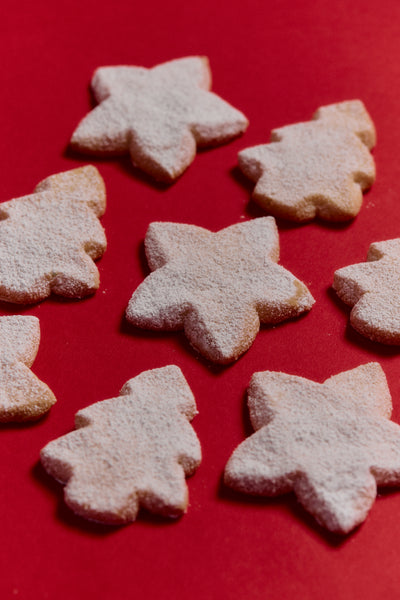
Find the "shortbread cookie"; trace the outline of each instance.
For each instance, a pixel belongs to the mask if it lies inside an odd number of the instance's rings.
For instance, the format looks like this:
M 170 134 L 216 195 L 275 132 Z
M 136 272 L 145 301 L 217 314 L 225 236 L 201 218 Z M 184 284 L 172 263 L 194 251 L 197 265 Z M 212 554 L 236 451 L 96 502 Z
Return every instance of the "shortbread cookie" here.
M 0 320 L 0 422 L 35 420 L 48 411 L 56 401 L 54 395 L 45 383 L 39 380 L 30 370 L 38 351 L 40 338 L 40 329 L 39 320 L 32 316 L 2 316 Z
M 100 67 L 95 72 L 91 83 L 96 101 L 100 104 L 83 119 L 71 138 L 71 146 L 80 151 L 97 155 L 130 154 L 133 164 L 160 181 L 171 182 L 185 170 L 194 159 L 197 146 L 211 146 L 221 144 L 244 132 L 248 124 L 246 117 L 239 111 L 210 91 L 211 83 L 211 74 L 207 58 L 194 56 L 175 60 L 158 65 L 151 69 L 133 66 Z
M 80 298 L 94 292 L 99 287 L 99 274 L 93 260 L 100 258 L 106 247 L 105 233 L 98 219 L 105 211 L 105 190 L 103 180 L 95 167 L 87 166 L 51 176 L 39 183 L 33 194 L 5 202 L 0 205 L 0 300 L 17 303 L 33 303 L 44 299 L 53 293 L 72 298 Z
M 258 332 L 261 323 L 276 323 L 296 316 L 310 309 L 314 301 L 306 286 L 285 269 L 277 264 L 279 257 L 279 239 L 275 221 L 272 217 L 264 217 L 234 225 L 215 233 L 193 225 L 154 222 L 149 225 L 145 240 L 145 249 L 151 273 L 133 294 L 126 312 L 127 319 L 136 326 L 150 329 L 173 330 L 183 329 L 191 344 L 208 359 L 218 363 L 228 363 L 235 360 L 251 346 Z
M 126 523 L 135 520 L 140 507 L 164 516 L 177 517 L 187 510 L 188 495 L 185 477 L 195 472 L 201 460 L 201 451 L 199 441 L 189 422 L 197 413 L 194 397 L 180 369 L 173 365 L 148 371 L 128 381 L 121 390 L 119 397 L 96 403 L 78 412 L 75 419 L 76 431 L 49 443 L 41 452 L 41 461 L 47 471 L 58 480 L 66 484 L 64 496 L 68 506 L 79 515 L 92 520 L 111 524 Z
M 348 266 L 335 271 L 333 287 L 343 301 L 353 307 L 350 316 L 351 325 L 359 332 L 372 340 L 388 344 L 400 344 L 400 238 L 371 244 L 367 257 L 367 262 Z
M 374 126 L 362 102 L 355 100 L 321 107 L 314 115 L 312 121 L 291 125 L 273 130 L 270 139 L 271 143 L 248 148 L 240 152 L 238 159 L 241 170 L 256 183 L 252 198 L 273 215 L 296 221 L 307 221 L 317 216 L 328 221 L 341 221 L 353 218 L 358 214 L 362 203 L 362 192 L 371 186 L 375 178 L 375 168 L 373 158 L 369 151 L 375 144 L 376 139 Z
M 283 373 L 266 371 L 254 374 L 248 390 L 248 399 L 251 421 L 256 433 L 240 444 L 228 461 L 225 471 L 225 483 L 237 490 L 256 495 L 275 496 L 293 490 L 299 500 L 321 525 L 334 532 L 347 533 L 364 521 L 375 499 L 377 485 L 387 486 L 400 484 L 400 427 L 390 420 L 392 404 L 384 372 L 378 363 L 369 363 L 331 377 L 321 384 L 299 377 Z

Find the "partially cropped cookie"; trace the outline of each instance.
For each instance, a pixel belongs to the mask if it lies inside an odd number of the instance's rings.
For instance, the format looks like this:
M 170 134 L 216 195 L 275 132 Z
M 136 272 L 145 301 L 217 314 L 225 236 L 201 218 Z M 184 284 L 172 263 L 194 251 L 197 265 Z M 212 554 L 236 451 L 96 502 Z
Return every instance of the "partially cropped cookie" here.
M 266 371 L 254 374 L 248 390 L 248 402 L 252 424 L 256 432 L 238 446 L 227 463 L 225 474 L 226 484 L 239 491 L 255 495 L 274 496 L 293 490 L 305 509 L 311 513 L 321 525 L 334 532 L 347 533 L 364 521 L 376 498 L 377 486 L 400 485 L 400 427 L 390 420 L 392 403 L 384 372 L 378 363 L 369 363 L 331 377 L 321 384 L 299 377 L 283 373 Z
M 87 166 L 51 176 L 39 183 L 33 194 L 8 201 L 0 204 L 0 299 L 8 302 L 30 304 L 44 299 L 52 293 L 72 298 L 80 298 L 92 293 L 99 287 L 99 273 L 93 261 L 101 257 L 106 248 L 105 233 L 98 219 L 105 211 L 105 189 L 103 180 L 95 167 Z
M 190 422 L 197 413 L 194 397 L 180 369 L 173 365 L 162 368 L 146 371 L 125 383 L 118 397 L 96 403 L 78 412 L 75 418 L 76 430 L 48 444 L 41 452 L 41 461 L 48 473 L 66 485 L 64 493 L 65 501 L 74 512 L 85 518 L 109 524 L 122 524 L 135 520 L 140 507 L 164 516 L 177 517 L 186 511 L 188 503 L 188 494 L 185 478 L 195 472 L 201 460 L 200 444 Z
M 92 79 L 92 89 L 98 106 L 81 121 L 71 138 L 71 146 L 81 152 L 98 155 L 130 154 L 133 164 L 160 181 L 171 182 L 181 174 L 194 159 L 197 147 L 214 146 L 228 141 L 244 132 L 248 124 L 246 117 L 239 111 L 210 91 L 211 83 L 211 74 L 207 57 L 193 56 L 174 60 L 156 66 L 150 69 L 136 66 L 117 66 L 101 67 L 96 70 Z
M 40 329 L 39 320 L 34 316 L 0 316 L 0 422 L 35 420 L 47 412 L 56 401 L 55 397 L 47 385 L 38 379 L 30 370 L 38 351 L 40 339 Z
M 330 105 L 319 108 L 311 121 L 286 126 L 272 131 L 269 143 L 245 149 L 238 154 L 239 165 L 244 174 L 257 184 L 253 192 L 253 199 L 271 214 L 295 221 L 307 221 L 317 217 L 330 221 L 343 221 L 354 218 L 361 208 L 363 192 L 371 186 L 375 179 L 375 167 L 373 158 L 369 151 L 377 143 L 374 125 L 362 102 L 357 99 Z
M 346 304 L 353 306 L 350 316 L 350 323 L 357 331 L 374 341 L 395 345 L 400 344 L 400 238 L 371 244 L 367 257 L 367 262 L 351 265 L 340 269 L 335 272 L 333 286 L 338 295 Z
M 193 225 L 156 222 L 150 224 L 145 239 L 145 249 L 151 273 L 133 294 L 126 312 L 127 319 L 136 326 L 149 329 L 170 330 L 184 329 L 186 335 L 193 347 L 210 360 L 220 364 L 234 361 L 251 346 L 259 330 L 260 323 L 276 323 L 297 316 L 310 309 L 314 301 L 307 287 L 281 266 L 276 265 L 279 259 L 279 239 L 275 221 L 272 217 L 264 217 L 234 225 L 215 233 Z

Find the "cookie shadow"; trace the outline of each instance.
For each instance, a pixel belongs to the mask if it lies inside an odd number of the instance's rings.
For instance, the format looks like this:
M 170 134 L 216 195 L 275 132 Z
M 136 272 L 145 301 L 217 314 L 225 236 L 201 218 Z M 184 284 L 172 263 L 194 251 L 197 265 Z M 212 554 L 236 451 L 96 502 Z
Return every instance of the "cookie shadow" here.
M 217 490 L 217 499 L 227 504 L 234 504 L 239 506 L 244 509 L 254 507 L 265 507 L 267 516 L 267 508 L 274 508 L 280 509 L 304 525 L 327 544 L 333 548 L 341 548 L 349 541 L 359 528 L 358 526 L 348 534 L 344 535 L 331 532 L 319 524 L 310 513 L 309 514 L 297 500 L 295 494 L 292 492 L 275 497 L 254 496 L 237 491 L 230 488 L 225 484 L 223 474 L 221 476 Z
M 132 337 L 138 339 L 148 339 L 164 341 L 167 340 L 174 340 L 174 349 L 181 351 L 188 355 L 191 355 L 207 372 L 217 376 L 227 371 L 235 366 L 246 354 L 251 349 L 252 345 L 235 359 L 226 363 L 220 363 L 214 362 L 201 354 L 196 348 L 192 346 L 185 334 L 183 329 L 171 330 L 161 330 L 143 329 L 129 322 L 126 318 L 126 313 L 125 309 L 121 312 L 118 330 L 120 334 Z M 301 320 L 307 317 L 307 313 L 304 313 L 279 323 L 260 323 L 260 328 L 258 334 L 267 332 L 273 330 L 277 327 L 283 328 Z M 147 264 L 143 244 L 141 243 L 139 247 L 140 259 L 144 278 L 148 275 L 150 271 Z
M 29 304 L 18 304 L 4 301 L 0 301 L 0 314 L 5 315 L 19 315 L 24 314 L 33 309 L 37 307 L 41 303 Z
M 274 216 L 279 230 L 284 231 L 305 227 L 313 223 L 330 230 L 344 230 L 351 226 L 355 218 L 344 221 L 333 222 L 325 220 L 317 216 L 317 217 L 308 221 L 293 221 L 279 216 L 271 215 L 267 210 L 262 208 L 252 197 L 255 183 L 245 176 L 237 165 L 231 169 L 229 173 L 232 179 L 247 191 L 250 197 L 244 209 L 246 214 L 250 218 L 258 218 L 268 216 Z
M 348 538 L 357 528 L 347 535 L 336 534 L 329 531 L 318 523 L 310 513 L 306 511 L 298 501 L 294 493 L 292 492 L 274 497 L 261 496 L 248 494 L 234 490 L 224 483 L 224 474 L 221 474 L 217 488 L 217 498 L 222 501 L 231 504 L 237 504 L 245 509 L 247 507 L 255 506 L 283 508 L 285 512 L 290 514 L 305 525 L 332 547 L 340 547 L 345 544 Z M 254 429 L 251 423 L 248 407 L 248 393 L 246 389 L 242 396 L 242 409 L 243 439 L 246 439 L 254 433 Z
M 14 303 L 12 302 L 0 301 L 0 314 L 5 315 L 20 315 L 36 309 L 44 303 L 60 305 L 61 304 L 71 305 L 80 303 L 89 302 L 95 298 L 95 292 L 94 292 L 86 296 L 79 298 L 66 297 L 52 293 L 47 297 L 33 303 L 25 304 Z
M 126 308 L 121 313 L 119 324 L 119 333 L 123 335 L 132 337 L 138 339 L 147 339 L 163 341 L 168 340 L 173 341 L 175 347 L 178 352 L 182 351 L 186 354 L 189 354 L 209 372 L 217 376 L 235 363 L 223 364 L 218 364 L 214 363 L 203 356 L 191 345 L 186 336 L 183 329 L 173 330 L 161 330 L 143 329 L 129 322 L 126 317 Z M 143 280 L 151 273 L 146 256 L 144 241 L 142 240 L 138 242 L 136 253 L 139 259 Z
M 217 376 L 224 372 L 235 364 L 236 361 L 232 363 L 226 364 L 213 363 L 199 353 L 190 343 L 186 337 L 183 330 L 167 331 L 143 329 L 134 325 L 127 320 L 124 311 L 121 316 L 120 321 L 119 332 L 123 335 L 131 337 L 134 339 L 167 341 L 173 344 L 172 361 L 176 350 L 178 356 L 182 353 L 189 355 L 205 369 L 208 373 Z
M 94 537 L 105 538 L 127 527 L 135 525 L 135 522 L 124 524 L 106 524 L 89 520 L 74 513 L 64 502 L 64 486 L 58 482 L 46 472 L 40 461 L 38 461 L 31 470 L 31 475 L 35 482 L 52 493 L 56 501 L 55 516 L 56 520 L 60 522 L 69 529 L 77 530 L 90 536 Z M 140 509 L 136 521 L 152 527 L 169 526 L 180 520 L 180 516 L 177 520 L 150 513 L 146 510 Z
M 241 406 L 242 417 L 243 435 L 245 439 L 254 433 L 254 429 L 251 423 L 250 415 L 248 405 L 248 393 L 247 389 L 242 393 Z
M 80 163 L 84 162 L 96 165 L 112 164 L 121 172 L 126 175 L 147 186 L 162 192 L 169 190 L 174 183 L 179 180 L 179 176 L 176 180 L 169 182 L 158 181 L 151 176 L 140 169 L 133 164 L 128 154 L 122 154 L 118 153 L 110 155 L 99 154 L 95 153 L 84 153 L 72 148 L 68 144 L 64 149 L 62 155 L 65 159 Z
M 400 346 L 385 344 L 371 340 L 356 331 L 350 324 L 350 314 L 352 307 L 344 303 L 338 296 L 333 288 L 329 287 L 326 291 L 328 297 L 347 320 L 343 336 L 346 341 L 355 346 L 383 358 L 386 357 L 395 357 L 400 355 Z
M 138 243 L 136 253 L 139 259 L 140 265 L 142 272 L 143 278 L 147 277 L 151 272 L 151 271 L 149 267 L 147 258 L 145 248 L 144 240 L 140 240 Z
M 0 431 L 9 431 L 28 430 L 32 428 L 36 428 L 40 424 L 45 423 L 49 417 L 50 411 L 49 409 L 47 412 L 41 415 L 34 419 L 30 420 L 12 421 L 0 422 Z
M 73 529 L 77 529 L 89 535 L 100 537 L 105 537 L 120 529 L 120 526 L 109 525 L 105 525 L 87 520 L 75 514 L 64 502 L 64 486 L 58 482 L 47 473 L 39 460 L 31 469 L 31 475 L 35 482 L 52 493 L 56 501 L 55 518 L 68 528 Z

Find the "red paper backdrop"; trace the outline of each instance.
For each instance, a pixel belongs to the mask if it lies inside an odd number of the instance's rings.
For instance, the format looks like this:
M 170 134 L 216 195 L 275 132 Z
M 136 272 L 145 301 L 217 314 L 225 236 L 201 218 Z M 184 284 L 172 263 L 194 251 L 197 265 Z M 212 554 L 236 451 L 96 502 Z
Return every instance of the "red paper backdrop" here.
M 220 480 L 232 450 L 250 433 L 244 393 L 253 372 L 266 369 L 284 371 L 321 381 L 335 373 L 377 359 L 385 369 L 393 398 L 395 421 L 400 422 L 400 351 L 369 342 L 347 327 L 349 312 L 330 289 L 335 269 L 365 259 L 369 243 L 400 236 L 399 179 L 400 4 L 396 2 L 285 0 L 132 2 L 22 0 L 2 5 L 0 22 L 1 78 L 0 202 L 29 193 L 45 176 L 90 162 L 66 149 L 73 130 L 92 104 L 88 86 L 93 70 L 100 65 L 129 64 L 148 66 L 190 54 L 207 54 L 213 70 L 213 90 L 244 112 L 251 122 L 246 134 L 228 145 L 200 153 L 185 175 L 170 188 L 156 186 L 130 166 L 129 159 L 93 160 L 107 183 L 108 208 L 103 219 L 109 246 L 99 264 L 102 286 L 92 298 L 77 303 L 52 299 L 30 308 L 0 305 L 0 314 L 23 313 L 39 316 L 43 337 L 33 371 L 51 387 L 59 400 L 47 417 L 31 426 L 2 426 L 0 432 L 0 511 L 1 515 L 0 590 L 1 598 L 54 599 L 224 599 L 229 600 L 277 598 L 374 599 L 399 597 L 400 492 L 381 494 L 362 528 L 343 538 L 324 533 L 290 495 L 272 500 L 251 500 L 226 490 Z M 317 301 L 309 315 L 273 328 L 263 327 L 251 349 L 235 364 L 226 368 L 212 367 L 192 352 L 182 334 L 141 332 L 126 324 L 123 316 L 129 297 L 147 273 L 142 239 L 151 220 L 186 222 L 217 230 L 239 221 L 264 214 L 250 199 L 251 186 L 236 169 L 238 150 L 268 140 L 271 128 L 310 118 L 319 105 L 361 97 L 377 125 L 378 145 L 374 152 L 378 176 L 357 218 L 350 225 L 332 226 L 320 223 L 295 226 L 280 221 L 281 263 L 307 284 Z M 45 474 L 38 461 L 39 451 L 47 442 L 72 430 L 75 411 L 94 402 L 117 395 L 124 382 L 144 370 L 173 363 L 181 367 L 196 397 L 199 414 L 192 423 L 203 445 L 203 463 L 189 482 L 190 506 L 186 517 L 172 522 L 142 514 L 136 523 L 119 529 L 91 524 L 73 515 L 64 505 L 62 487 Z

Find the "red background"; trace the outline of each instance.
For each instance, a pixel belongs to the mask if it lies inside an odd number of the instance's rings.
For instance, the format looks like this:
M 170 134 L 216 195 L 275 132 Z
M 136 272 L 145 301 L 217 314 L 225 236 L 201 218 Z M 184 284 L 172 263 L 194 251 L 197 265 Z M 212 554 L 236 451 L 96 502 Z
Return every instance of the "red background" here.
M 365 259 L 369 243 L 400 236 L 399 179 L 400 4 L 396 1 L 374 2 L 232 0 L 228 2 L 175 0 L 150 2 L 86 0 L 21 0 L 2 4 L 0 23 L 0 82 L 1 161 L 0 202 L 29 193 L 43 177 L 92 161 L 99 168 L 107 186 L 108 206 L 103 220 L 109 247 L 99 263 L 101 287 L 92 298 L 75 303 L 51 299 L 31 308 L 0 305 L 0 314 L 24 312 L 40 317 L 43 338 L 33 371 L 49 385 L 58 399 L 49 416 L 30 426 L 2 426 L 0 433 L 0 598 L 54 599 L 169 599 L 360 598 L 367 600 L 400 596 L 400 492 L 393 491 L 379 496 L 365 524 L 344 539 L 325 533 L 290 495 L 272 500 L 253 500 L 231 493 L 220 483 L 224 467 L 233 449 L 250 433 L 244 394 L 253 371 L 280 370 L 321 381 L 336 373 L 378 359 L 386 373 L 393 398 L 395 421 L 400 422 L 400 352 L 365 340 L 347 326 L 349 312 L 330 289 L 335 269 Z M 125 323 L 123 314 L 131 294 L 147 273 L 142 240 L 151 220 L 166 220 L 191 223 L 215 230 L 264 213 L 249 199 L 252 187 L 236 169 L 238 150 L 268 140 L 271 128 L 310 118 L 318 106 L 351 98 L 362 99 L 375 122 L 379 138 L 376 149 L 377 179 L 354 223 L 338 226 L 316 223 L 300 226 L 279 222 L 282 264 L 308 285 L 317 301 L 309 315 L 273 328 L 263 327 L 251 349 L 235 364 L 226 368 L 212 367 L 192 352 L 182 334 L 139 332 Z M 124 382 L 144 370 L 174 363 L 181 367 L 196 397 L 199 413 L 193 423 L 203 448 L 203 463 L 189 482 L 190 507 L 183 519 L 171 522 L 142 514 L 135 524 L 118 529 L 88 523 L 72 514 L 62 502 L 62 487 L 45 474 L 38 461 L 39 451 L 47 442 L 72 430 L 75 411 L 94 402 L 117 395 Z M 201 152 L 187 172 L 171 188 L 159 187 L 131 167 L 129 159 L 95 160 L 67 152 L 68 141 L 75 127 L 91 106 L 89 83 L 93 70 L 100 65 L 129 64 L 148 66 L 191 54 L 208 55 L 213 73 L 213 90 L 248 115 L 250 127 L 243 137 L 223 147 Z

